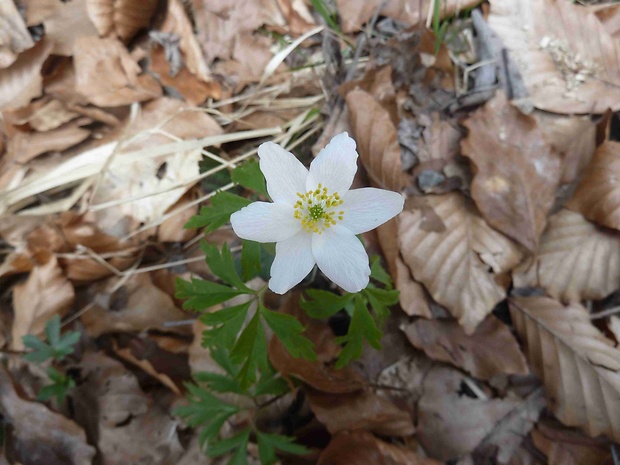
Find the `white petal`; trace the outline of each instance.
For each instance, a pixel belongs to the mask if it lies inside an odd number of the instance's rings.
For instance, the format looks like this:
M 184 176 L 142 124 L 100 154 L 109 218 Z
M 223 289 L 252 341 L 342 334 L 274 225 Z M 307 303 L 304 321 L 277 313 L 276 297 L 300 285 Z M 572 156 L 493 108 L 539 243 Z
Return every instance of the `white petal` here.
M 292 154 L 273 142 L 268 142 L 260 145 L 258 150 L 258 154 L 260 158 L 260 168 L 265 177 L 268 192 L 274 202 L 283 202 L 292 205 L 298 200 L 297 193 L 305 193 L 308 171 L 298 159 Z
M 276 243 L 276 255 L 271 268 L 271 278 L 269 282 L 269 287 L 274 293 L 283 294 L 300 282 L 312 269 L 315 263 L 312 251 L 312 235 L 304 231 L 300 231 L 298 234 L 284 241 Z
M 404 198 L 401 194 L 391 191 L 373 188 L 362 188 L 348 191 L 343 198 L 344 202 L 338 208 L 345 212 L 342 220 L 338 224 L 345 227 L 355 234 L 358 234 L 369 231 L 386 222 L 398 214 L 403 210 Z
M 357 170 L 357 161 L 358 155 L 356 151 L 356 142 L 344 132 L 332 138 L 329 144 L 321 150 L 310 166 L 310 173 L 306 185 L 307 190 L 315 190 L 320 182 L 327 189 L 329 194 L 337 192 L 342 196 L 348 191 L 353 181 L 354 176 Z
M 240 238 L 260 242 L 275 242 L 285 240 L 295 235 L 301 228 L 301 223 L 298 219 L 294 218 L 294 210 L 291 206 L 281 203 L 254 202 L 231 215 L 231 223 L 234 231 Z
M 325 230 L 320 234 L 312 234 L 312 251 L 319 268 L 328 278 L 348 292 L 357 292 L 363 289 L 368 285 L 370 272 L 368 256 L 361 242 L 354 234 L 344 227 L 337 225 Z

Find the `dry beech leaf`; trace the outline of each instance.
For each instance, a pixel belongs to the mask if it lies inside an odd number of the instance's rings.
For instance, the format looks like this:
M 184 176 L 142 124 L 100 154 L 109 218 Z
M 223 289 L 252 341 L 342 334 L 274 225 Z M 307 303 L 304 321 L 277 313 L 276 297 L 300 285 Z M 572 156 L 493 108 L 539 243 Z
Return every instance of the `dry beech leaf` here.
M 42 89 L 42 80 L 41 71 L 43 64 L 50 54 L 52 50 L 52 43 L 43 39 L 30 49 L 20 54 L 16 61 L 8 67 L 4 69 L 0 69 L 0 110 L 22 107 L 30 103 L 32 99 L 41 95 Z
M 421 319 L 401 327 L 409 340 L 415 347 L 422 350 L 432 359 L 450 363 L 478 378 L 487 380 L 500 373 L 528 375 L 527 364 L 517 342 L 512 335 L 509 328 L 490 314 L 477 328 L 475 332 L 468 336 L 456 322 L 448 320 L 425 320 Z
M 20 53 L 32 47 L 34 43 L 26 26 L 13 1 L 5 1 L 0 3 L 0 69 L 6 68 L 12 64 Z
M 528 260 L 513 271 L 514 287 L 543 287 L 550 296 L 565 302 L 576 302 L 587 299 L 601 299 L 617 289 L 620 278 L 620 235 L 612 231 L 602 229 L 591 223 L 578 213 L 564 209 L 550 217 L 547 228 L 542 236 L 540 247 L 535 257 Z
M 515 244 L 498 232 L 489 227 L 462 195 L 454 193 L 426 198 L 427 204 L 446 227 L 441 232 L 427 231 L 428 216 L 423 209 L 404 210 L 399 217 L 399 238 L 403 260 L 408 266 L 415 280 L 423 284 L 436 302 L 444 306 L 457 318 L 467 333 L 471 334 L 497 303 L 505 298 L 505 287 L 497 282 L 500 276 L 513 268 L 521 260 L 521 254 Z
M 54 99 L 40 99 L 35 102 L 24 109 L 14 112 L 15 119 L 12 124 L 23 124 L 28 123 L 29 126 L 36 131 L 43 132 L 55 129 L 72 120 L 78 117 L 78 113 L 67 108 L 61 101 Z M 25 113 L 21 118 L 20 115 L 15 115 L 15 113 L 21 113 Z
M 605 434 L 615 441 L 620 439 L 620 357 L 620 351 L 592 325 L 587 310 L 577 303 L 566 307 L 559 302 L 545 297 L 516 297 L 509 300 L 510 311 L 514 325 L 525 346 L 526 355 L 534 371 L 543 381 L 547 395 L 549 408 L 565 425 L 582 427 L 592 437 Z
M 553 204 L 561 173 L 560 157 L 546 141 L 542 131 L 533 117 L 524 114 L 508 102 L 502 92 L 498 92 L 495 97 L 469 116 L 464 123 L 470 132 L 461 144 L 464 155 L 471 159 L 475 166 L 475 174 L 471 188 L 472 195 L 481 213 L 490 225 L 523 245 L 532 252 L 536 250 L 540 235 L 545 227 L 548 212 Z
M 537 108 L 562 114 L 583 113 L 603 113 L 610 107 L 613 111 L 620 109 L 620 42 L 612 37 L 595 12 L 582 6 L 561 0 L 492 0 L 488 21 L 493 30 L 497 33 L 510 53 L 510 57 L 517 62 L 532 101 Z
M 158 0 L 85 0 L 88 16 L 96 28 L 100 36 L 114 35 L 126 42 L 130 39 L 139 31 L 149 26 L 150 20 L 156 11 L 158 4 Z
M 366 465 L 370 464 L 377 465 L 441 465 L 437 461 L 417 455 L 411 450 L 381 440 L 366 431 L 344 431 L 333 437 L 328 447 L 321 452 L 317 465 Z
M 86 0 L 73 0 L 66 2 L 58 1 L 51 14 L 43 19 L 43 25 L 45 29 L 45 38 L 53 44 L 53 54 L 69 57 L 73 55 L 75 42 L 81 37 L 96 36 L 97 31 L 88 16 L 86 6 Z M 37 0 L 36 4 L 42 3 L 42 0 Z
M 473 398 L 462 394 L 462 383 L 469 379 L 458 370 L 445 366 L 432 368 L 424 381 L 423 394 L 418 404 L 418 412 L 417 435 L 421 444 L 430 456 L 445 461 L 457 458 L 473 451 L 496 427 L 498 423 L 521 405 L 522 401 L 518 399 L 483 399 Z M 470 383 L 476 383 L 470 379 Z
M 90 103 L 103 107 L 111 107 L 131 104 L 137 101 L 144 101 L 160 96 L 162 91 L 155 78 L 142 72 L 139 65 L 133 59 L 120 41 L 114 38 L 101 39 L 96 37 L 81 37 L 74 43 L 74 61 L 76 76 L 76 90 L 87 98 Z
M 599 146 L 591 162 L 588 166 L 573 196 L 567 204 L 568 208 L 579 212 L 588 219 L 600 225 L 615 229 L 620 231 L 620 143 L 608 141 Z
M 399 289 L 399 303 L 403 311 L 410 316 L 420 316 L 426 318 L 432 318 L 432 314 L 426 293 L 423 286 L 412 278 L 410 270 L 400 257 L 395 260 L 396 266 L 396 274 L 394 280 L 396 289 Z
M 346 100 L 353 134 L 357 143 L 357 148 L 364 166 L 372 182 L 379 187 L 400 192 L 407 182 L 407 177 L 402 171 L 401 152 L 396 129 L 387 110 L 378 103 L 372 95 L 362 90 L 355 89 L 347 93 Z
M 411 416 L 406 410 L 398 407 L 388 399 L 370 391 L 361 391 L 344 394 L 331 394 L 307 389 L 306 394 L 310 407 L 319 421 L 323 424 L 332 435 L 342 431 L 361 429 L 370 431 L 379 435 L 403 437 L 414 435 L 415 430 Z
M 63 151 L 83 141 L 90 136 L 91 132 L 90 130 L 80 128 L 77 124 L 70 123 L 61 127 L 45 132 L 37 132 L 31 133 L 21 132 L 16 132 L 9 140 L 7 151 L 7 157 L 11 159 L 16 163 L 26 163 L 40 155 L 47 152 L 58 151 Z
M 86 434 L 77 424 L 58 413 L 51 411 L 42 403 L 25 400 L 18 395 L 9 374 L 3 366 L 0 369 L 0 407 L 7 422 L 12 427 L 7 430 L 6 441 L 10 444 L 9 448 L 13 453 L 17 463 L 24 465 L 91 465 L 96 452 L 94 448 L 87 443 Z
M 277 3 L 287 23 L 286 30 L 293 35 L 299 35 L 305 33 L 317 25 L 306 3 L 302 0 L 277 0 Z
M 15 286 L 13 290 L 13 297 L 14 319 L 12 331 L 12 343 L 11 347 L 15 350 L 23 350 L 22 336 L 29 334 L 39 335 L 43 333 L 47 321 L 56 315 L 64 316 L 69 310 L 75 298 L 74 288 L 64 275 L 55 256 L 51 256 L 46 264 L 34 266 L 26 281 Z

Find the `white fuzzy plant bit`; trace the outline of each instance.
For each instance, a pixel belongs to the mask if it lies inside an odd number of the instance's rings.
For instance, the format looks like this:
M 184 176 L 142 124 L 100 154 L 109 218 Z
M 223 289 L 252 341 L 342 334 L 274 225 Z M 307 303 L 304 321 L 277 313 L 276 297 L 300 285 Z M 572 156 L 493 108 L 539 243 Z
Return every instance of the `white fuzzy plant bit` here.
M 368 256 L 361 242 L 355 235 L 369 231 L 386 222 L 402 211 L 404 202 L 403 195 L 395 192 L 373 188 L 350 189 L 357 167 L 356 142 L 345 132 L 334 137 L 312 162 L 309 170 L 291 153 L 274 143 L 268 141 L 259 147 L 260 168 L 266 180 L 267 190 L 273 202 L 254 202 L 231 216 L 232 227 L 240 238 L 264 243 L 276 241 L 276 256 L 271 269 L 270 289 L 279 294 L 285 293 L 302 280 L 316 264 L 327 277 L 348 292 L 358 292 L 368 285 L 370 272 Z

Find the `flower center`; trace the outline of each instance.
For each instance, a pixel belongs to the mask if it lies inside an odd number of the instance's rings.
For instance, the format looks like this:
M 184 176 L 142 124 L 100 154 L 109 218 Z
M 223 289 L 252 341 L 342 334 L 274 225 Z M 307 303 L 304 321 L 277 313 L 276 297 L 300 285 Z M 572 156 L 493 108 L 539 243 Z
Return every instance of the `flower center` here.
M 338 221 L 343 219 L 344 211 L 336 211 L 335 208 L 341 205 L 343 201 L 337 192 L 328 196 L 328 189 L 320 184 L 318 184 L 318 188 L 302 194 L 298 192 L 297 195 L 300 198 L 294 206 L 294 217 L 300 220 L 305 231 L 321 234 L 325 229 L 335 225 Z

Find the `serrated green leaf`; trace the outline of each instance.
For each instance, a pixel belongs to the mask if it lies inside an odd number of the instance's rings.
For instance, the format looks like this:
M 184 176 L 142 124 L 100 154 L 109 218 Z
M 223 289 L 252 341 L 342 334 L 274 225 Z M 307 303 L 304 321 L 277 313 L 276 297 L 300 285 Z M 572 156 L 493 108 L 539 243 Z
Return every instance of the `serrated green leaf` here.
M 205 227 L 204 233 L 207 234 L 217 229 L 228 222 L 231 214 L 250 204 L 252 202 L 245 198 L 228 192 L 222 191 L 214 195 L 211 199 L 211 205 L 201 207 L 199 214 L 191 218 L 184 227 L 188 229 Z
M 188 390 L 188 396 L 189 404 L 184 406 L 177 407 L 172 413 L 182 418 L 192 427 L 198 427 L 204 425 L 208 425 L 216 416 L 225 414 L 230 415 L 238 412 L 239 408 L 222 401 L 211 394 L 203 388 L 193 383 L 185 383 Z
M 248 293 L 254 293 L 254 291 L 248 288 L 239 276 L 235 268 L 234 260 L 226 242 L 220 251 L 216 244 L 211 244 L 203 240 L 200 244 L 201 249 L 205 255 L 207 263 L 212 273 L 230 285 Z
M 241 266 L 242 270 L 242 276 L 243 280 L 248 281 L 260 274 L 261 268 L 261 248 L 260 243 L 254 241 L 244 240 L 242 242 Z
M 55 347 L 57 346 L 60 339 L 60 333 L 61 323 L 59 315 L 54 315 L 51 319 L 46 322 L 45 329 L 45 333 L 50 346 Z
M 211 356 L 216 363 L 225 370 L 225 372 L 233 378 L 237 376 L 238 370 L 236 366 L 231 362 L 229 354 L 229 349 L 221 345 L 212 345 L 210 349 Z M 232 346 L 232 344 L 229 346 L 228 347 Z
M 282 378 L 276 373 L 266 376 L 262 376 L 260 380 L 256 384 L 253 389 L 253 395 L 256 396 L 266 395 L 279 396 L 290 392 L 291 388 L 287 382 Z
M 266 339 L 260 318 L 260 313 L 257 311 L 237 340 L 237 341 L 230 353 L 231 360 L 236 364 L 241 366 L 237 375 L 240 385 L 243 390 L 247 390 L 256 380 L 256 373 L 257 369 L 266 370 L 268 366 Z
M 347 334 L 344 336 L 336 338 L 336 342 L 340 344 L 345 344 L 339 355 L 335 368 L 341 368 L 349 364 L 352 360 L 361 356 L 363 350 L 363 346 L 365 339 L 373 347 L 377 349 L 381 348 L 380 341 L 382 337 L 382 332 L 378 329 L 374 320 L 368 310 L 364 299 L 358 294 L 355 299 L 355 306 Z
M 244 187 L 262 194 L 266 196 L 268 195 L 266 188 L 266 184 L 264 176 L 260 168 L 259 163 L 252 159 L 247 162 L 239 166 L 232 171 L 232 181 Z
M 371 271 L 370 278 L 371 278 L 385 285 L 387 289 L 392 289 L 393 285 L 391 277 L 383 267 L 379 256 L 376 255 L 371 258 Z
M 322 319 L 330 317 L 342 309 L 353 298 L 355 294 L 346 293 L 343 296 L 326 291 L 314 289 L 308 289 L 306 292 L 309 297 L 313 299 L 308 301 L 300 298 L 300 304 L 310 317 L 318 319 Z
M 247 459 L 247 450 L 243 449 L 238 449 L 233 455 L 230 460 L 229 460 L 227 465 L 246 465 L 248 464 Z
M 210 444 L 210 446 L 207 451 L 207 455 L 210 457 L 218 457 L 234 449 L 242 449 L 246 453 L 248 443 L 250 435 L 250 430 L 246 429 L 236 435 Z
M 81 337 L 80 333 L 76 331 L 72 331 L 66 333 L 62 335 L 60 340 L 56 346 L 56 349 L 71 349 L 71 354 L 73 351 L 73 346 L 78 343 Z
M 277 459 L 275 452 L 277 450 L 299 455 L 304 455 L 309 453 L 309 451 L 306 447 L 294 443 L 294 438 L 276 434 L 272 434 L 257 432 L 257 440 L 260 460 L 262 465 L 270 465 L 275 462 Z
M 229 348 L 233 346 L 245 320 L 251 301 L 237 305 L 224 308 L 215 312 L 201 314 L 200 320 L 206 325 L 214 328 L 203 331 L 203 347 L 209 347 L 221 345 Z
M 302 358 L 310 360 L 316 360 L 316 354 L 314 351 L 314 344 L 308 339 L 302 335 L 305 329 L 298 319 L 290 315 L 272 311 L 261 305 L 259 308 L 264 320 L 291 355 L 295 358 Z
M 194 278 L 189 282 L 177 277 L 176 284 L 176 291 L 175 296 L 180 299 L 184 299 L 183 308 L 197 311 L 201 311 L 230 299 L 238 295 L 245 294 L 246 292 L 213 282 Z
M 202 449 L 204 449 L 207 443 L 212 441 L 216 437 L 226 421 L 229 418 L 233 415 L 233 413 L 227 412 L 222 412 L 212 417 L 210 422 L 205 426 L 201 430 L 199 434 L 199 443 Z
M 389 307 L 398 303 L 399 299 L 399 290 L 393 290 L 380 289 L 369 286 L 362 291 L 365 297 L 369 302 L 378 320 L 382 323 L 389 315 Z
M 239 383 L 234 379 L 222 374 L 210 372 L 198 372 L 193 374 L 193 377 L 198 381 L 206 384 L 211 391 L 224 393 L 227 392 L 232 392 L 242 394 L 244 393 L 240 388 Z

